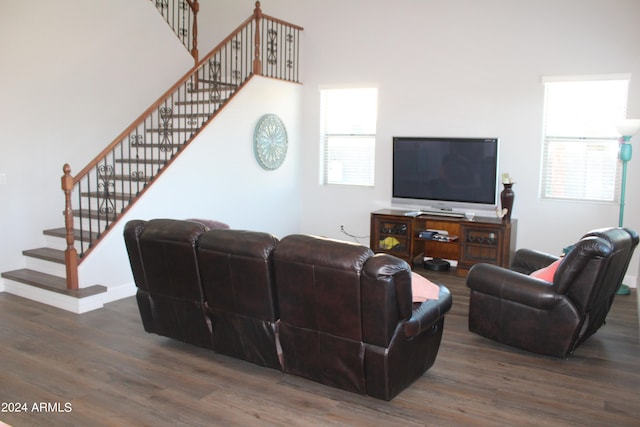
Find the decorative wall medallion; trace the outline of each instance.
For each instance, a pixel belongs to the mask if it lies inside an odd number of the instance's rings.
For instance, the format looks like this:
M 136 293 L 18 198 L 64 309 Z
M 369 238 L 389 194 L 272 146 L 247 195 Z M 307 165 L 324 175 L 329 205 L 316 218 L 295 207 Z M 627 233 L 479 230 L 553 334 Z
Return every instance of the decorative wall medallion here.
M 286 129 L 284 124 L 280 118 L 274 114 L 266 114 L 260 118 L 254 132 L 254 152 L 256 159 L 262 168 L 269 170 L 274 170 L 280 167 L 284 161 L 287 153 L 288 142 Z

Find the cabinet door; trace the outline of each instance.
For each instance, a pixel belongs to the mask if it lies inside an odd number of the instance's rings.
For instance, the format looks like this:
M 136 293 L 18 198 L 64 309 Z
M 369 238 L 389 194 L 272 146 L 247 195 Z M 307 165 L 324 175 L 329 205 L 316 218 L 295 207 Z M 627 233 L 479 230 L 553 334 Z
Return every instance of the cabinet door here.
M 371 247 L 375 252 L 383 252 L 392 254 L 405 259 L 411 258 L 411 244 L 412 226 L 411 219 L 400 218 L 396 217 L 374 216 L 372 220 Z
M 500 243 L 504 240 L 503 231 L 500 227 L 492 227 L 472 226 L 462 225 L 462 238 L 465 240 L 461 246 L 460 260 L 463 265 L 470 265 L 481 262 L 495 264 L 499 264 L 502 258 L 501 247 Z

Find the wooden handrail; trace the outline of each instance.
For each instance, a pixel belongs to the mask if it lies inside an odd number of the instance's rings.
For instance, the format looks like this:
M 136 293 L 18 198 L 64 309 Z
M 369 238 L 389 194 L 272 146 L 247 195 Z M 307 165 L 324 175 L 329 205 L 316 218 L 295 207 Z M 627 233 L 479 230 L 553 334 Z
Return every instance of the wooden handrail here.
M 304 29 L 303 27 L 296 25 L 280 19 L 271 16 L 263 13 L 261 13 L 261 15 L 262 19 L 271 21 L 282 25 L 299 31 L 303 31 Z M 259 1 L 255 3 L 259 3 Z
M 281 31 L 297 41 L 292 44 L 298 49 L 297 38 L 302 28 L 262 14 L 258 0 L 254 12 L 226 38 L 214 48 L 148 108 L 75 176 L 71 175 L 71 166 L 64 164 L 61 184 L 65 197 L 65 235 L 67 246 L 65 253 L 68 289 L 78 289 L 78 266 L 95 245 L 146 190 L 154 177 L 163 172 L 165 166 L 171 163 L 179 152 L 166 152 L 161 160 L 160 154 L 150 154 L 152 164 L 159 165 L 148 177 L 142 171 L 142 177 L 146 179 L 141 189 L 138 184 L 127 200 L 122 198 L 133 186 L 130 176 L 140 173 L 138 169 L 128 168 L 129 177 L 128 188 L 121 184 L 119 195 L 115 182 L 116 164 L 134 161 L 139 168 L 137 149 L 142 145 L 149 144 L 159 146 L 170 140 L 168 147 L 187 144 L 197 136 L 204 125 L 210 121 L 251 77 L 264 74 L 261 67 L 262 57 L 259 26 L 261 21 L 268 20 L 284 27 Z M 200 118 L 206 116 L 201 123 L 191 124 L 187 130 L 182 129 L 174 130 L 172 124 L 163 122 L 174 119 L 172 109 L 189 93 L 202 93 L 198 85 L 200 80 L 210 85 L 208 107 L 192 106 Z M 254 53 L 252 62 L 248 55 L 245 68 L 242 62 L 238 65 L 238 58 L 226 59 L 232 55 L 226 54 L 244 46 L 242 40 L 250 50 L 250 31 L 254 32 Z M 80 240 L 81 249 L 79 253 L 75 247 L 74 214 L 80 215 L 80 234 L 86 238 Z M 267 76 L 297 82 L 297 70 L 293 79 L 288 71 Z M 286 67 L 293 67 L 290 60 L 291 46 L 287 53 L 277 52 L 282 63 L 287 62 Z M 145 133 L 155 126 L 151 131 L 160 132 L 155 140 L 151 137 L 146 142 Z M 224 100 L 217 99 L 221 88 L 231 91 Z M 79 209 L 75 212 L 72 205 L 72 197 L 78 197 Z M 96 197 L 96 202 L 83 202 L 82 197 Z M 197 1 L 187 1 L 197 11 L 199 7 Z M 90 225 L 95 219 L 97 226 L 84 226 L 83 217 Z M 173 138 L 178 140 L 187 139 L 177 144 L 173 144 Z M 88 249 L 84 249 L 85 239 L 89 240 Z M 223 77 L 234 81 L 222 81 Z M 119 173 L 125 173 L 122 165 Z M 193 45 L 197 55 L 197 44 Z M 194 115 L 189 119 L 195 122 Z M 135 158 L 130 157 L 135 152 Z

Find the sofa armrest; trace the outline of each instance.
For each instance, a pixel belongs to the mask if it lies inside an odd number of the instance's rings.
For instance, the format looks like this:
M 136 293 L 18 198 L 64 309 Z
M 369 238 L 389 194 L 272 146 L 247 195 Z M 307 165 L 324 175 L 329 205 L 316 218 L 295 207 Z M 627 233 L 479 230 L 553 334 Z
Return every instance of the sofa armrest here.
M 493 265 L 487 264 L 476 264 L 468 272 L 466 283 L 471 290 L 539 309 L 548 309 L 554 306 L 563 297 L 556 293 L 548 282 L 514 271 Z
M 369 307 L 374 306 L 380 307 L 384 306 L 383 310 L 386 314 L 379 314 L 385 318 L 390 313 L 385 310 L 396 311 L 401 319 L 406 319 L 410 317 L 412 313 L 411 272 L 411 268 L 407 262 L 389 254 L 383 253 L 377 253 L 366 261 L 363 271 L 364 281 L 363 297 L 369 302 Z M 376 286 L 370 288 L 367 287 L 368 279 Z
M 133 275 L 135 285 L 139 288 L 149 291 L 149 287 L 147 281 L 140 246 L 139 238 L 146 225 L 147 221 L 141 220 L 130 220 L 125 225 L 123 232 L 125 244 Z
M 525 274 L 529 274 L 532 272 L 547 266 L 556 261 L 560 257 L 542 252 L 529 249 L 519 249 L 514 255 L 511 265 L 512 270 Z
M 450 291 L 444 286 L 440 286 L 439 296 L 439 300 L 427 300 L 423 302 L 413 310 L 411 318 L 404 322 L 403 326 L 404 332 L 406 337 L 414 337 L 422 333 L 431 329 L 445 313 L 449 311 L 452 305 L 452 297 Z

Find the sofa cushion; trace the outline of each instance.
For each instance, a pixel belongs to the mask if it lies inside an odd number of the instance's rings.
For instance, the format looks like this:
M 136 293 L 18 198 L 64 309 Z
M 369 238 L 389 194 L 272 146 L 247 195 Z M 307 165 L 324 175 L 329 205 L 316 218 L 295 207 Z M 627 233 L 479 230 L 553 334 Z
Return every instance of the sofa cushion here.
M 203 289 L 210 309 L 225 311 L 238 315 L 273 322 L 278 318 L 277 302 L 271 262 L 271 254 L 279 240 L 271 234 L 252 231 L 225 229 L 211 229 L 202 235 L 198 243 L 198 258 Z

